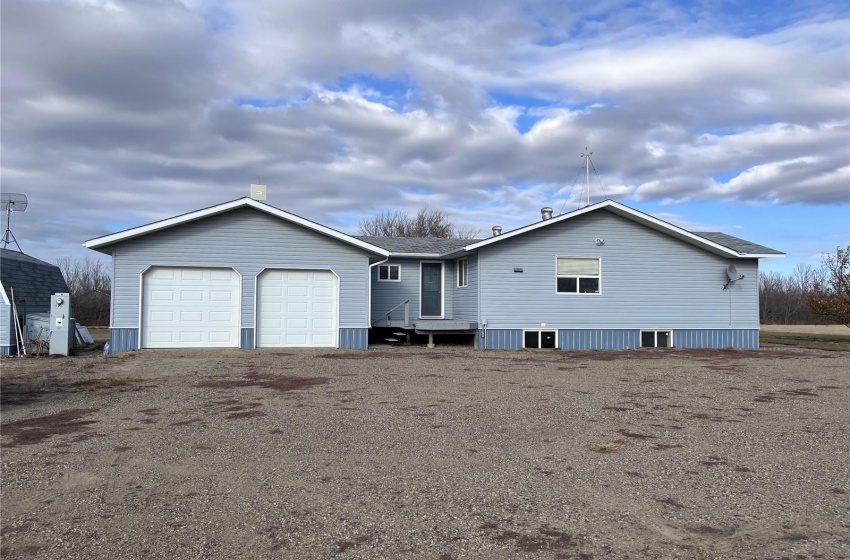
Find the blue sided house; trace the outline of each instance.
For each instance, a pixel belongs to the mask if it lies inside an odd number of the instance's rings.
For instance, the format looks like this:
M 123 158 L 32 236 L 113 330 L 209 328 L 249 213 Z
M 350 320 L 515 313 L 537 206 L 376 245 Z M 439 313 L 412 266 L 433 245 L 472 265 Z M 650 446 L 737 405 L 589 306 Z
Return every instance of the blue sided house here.
M 252 199 L 245 198 L 87 241 L 84 246 L 112 256 L 113 278 L 110 351 L 114 353 L 147 348 L 221 347 L 228 348 L 291 347 L 368 348 L 369 330 L 382 328 L 401 336 L 414 332 L 431 336 L 452 333 L 473 334 L 477 348 L 490 349 L 555 348 L 569 350 L 657 347 L 700 348 L 757 348 L 759 343 L 758 259 L 780 257 L 784 253 L 720 233 L 690 232 L 609 199 L 557 217 L 544 207 L 540 221 L 505 233 L 494 227 L 493 237 L 477 240 L 351 236 Z

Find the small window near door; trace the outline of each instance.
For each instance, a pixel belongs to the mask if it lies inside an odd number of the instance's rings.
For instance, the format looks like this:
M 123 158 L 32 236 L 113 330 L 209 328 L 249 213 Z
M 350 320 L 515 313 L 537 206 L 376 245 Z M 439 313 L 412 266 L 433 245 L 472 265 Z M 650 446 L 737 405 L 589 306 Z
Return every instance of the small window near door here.
M 672 331 L 641 331 L 641 347 L 656 347 L 660 348 L 665 347 L 672 347 Z
M 555 349 L 557 346 L 557 339 L 555 331 L 524 331 L 524 348 L 529 349 Z
M 468 262 L 467 258 L 462 258 L 457 261 L 457 287 L 468 287 Z
M 379 265 L 378 276 L 378 280 L 381 281 L 398 282 L 401 280 L 400 275 L 401 277 L 400 265 L 394 264 L 389 265 Z

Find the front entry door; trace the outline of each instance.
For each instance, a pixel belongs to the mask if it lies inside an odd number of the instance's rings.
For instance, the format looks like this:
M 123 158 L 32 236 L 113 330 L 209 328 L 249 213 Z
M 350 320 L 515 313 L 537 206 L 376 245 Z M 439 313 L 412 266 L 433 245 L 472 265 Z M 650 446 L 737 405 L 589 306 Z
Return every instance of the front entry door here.
M 442 280 L 443 263 L 431 263 L 423 262 L 421 265 L 421 298 L 420 317 L 434 317 L 441 318 L 443 314 L 442 303 Z

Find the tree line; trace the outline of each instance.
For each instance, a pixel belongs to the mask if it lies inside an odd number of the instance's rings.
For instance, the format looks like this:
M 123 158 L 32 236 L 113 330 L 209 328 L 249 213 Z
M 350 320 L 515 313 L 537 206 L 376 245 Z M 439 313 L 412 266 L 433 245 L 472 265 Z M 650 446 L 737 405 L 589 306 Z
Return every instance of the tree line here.
M 820 266 L 816 267 L 809 264 L 798 264 L 789 275 L 777 272 L 759 273 L 759 308 L 760 324 L 819 324 L 838 323 L 850 326 L 850 245 L 845 249 L 838 247 L 835 254 L 825 256 Z

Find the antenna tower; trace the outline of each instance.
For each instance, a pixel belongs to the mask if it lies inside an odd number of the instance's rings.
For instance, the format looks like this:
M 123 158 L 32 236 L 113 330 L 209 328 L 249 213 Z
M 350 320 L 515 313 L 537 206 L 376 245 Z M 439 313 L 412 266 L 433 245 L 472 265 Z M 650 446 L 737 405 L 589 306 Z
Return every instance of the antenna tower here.
M 590 190 L 589 179 L 590 157 L 593 152 L 590 151 L 586 145 L 585 150 L 579 156 L 585 160 L 586 189 L 586 205 L 589 206 L 590 204 Z
M 10 228 L 10 221 L 12 213 L 15 211 L 21 212 L 27 208 L 28 202 L 26 195 L 17 193 L 2 193 L 0 196 L 0 204 L 7 214 L 7 226 L 4 234 L 2 238 L 2 248 L 6 248 L 10 243 L 14 243 L 18 251 L 23 253 L 18 242 Z

